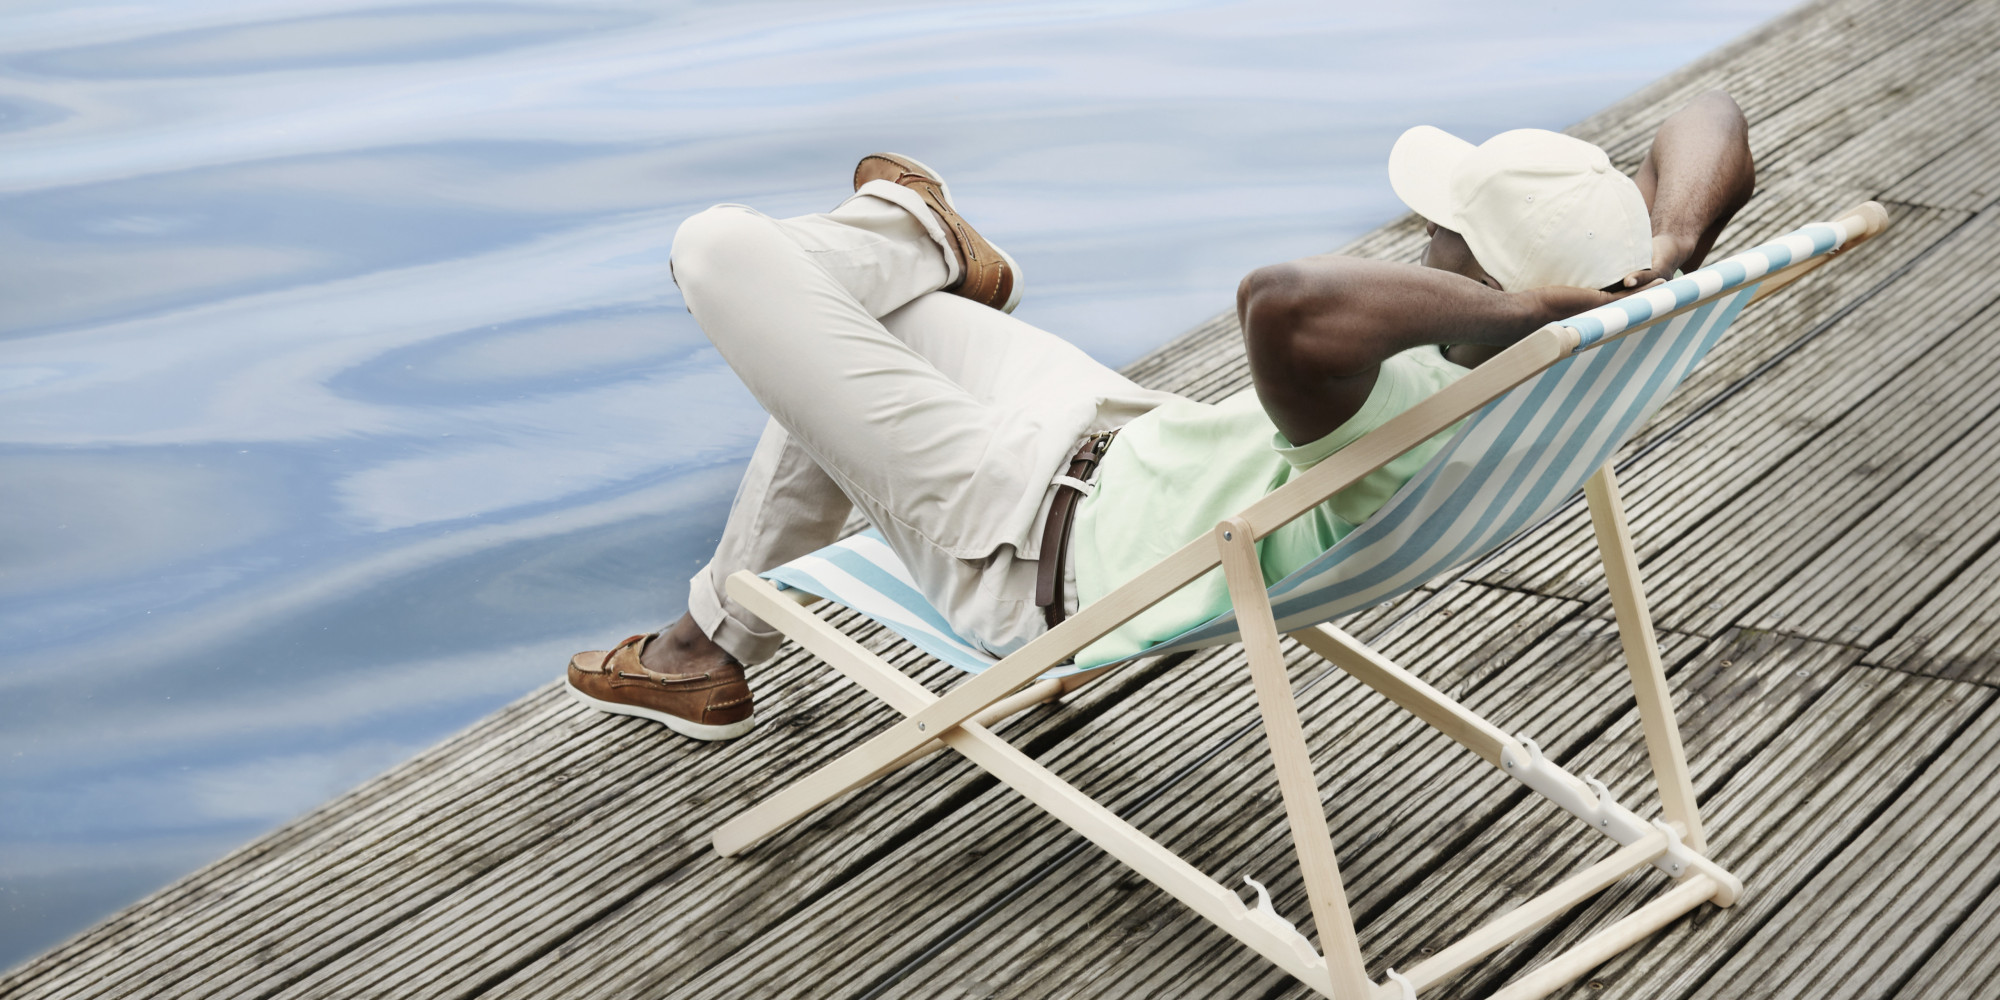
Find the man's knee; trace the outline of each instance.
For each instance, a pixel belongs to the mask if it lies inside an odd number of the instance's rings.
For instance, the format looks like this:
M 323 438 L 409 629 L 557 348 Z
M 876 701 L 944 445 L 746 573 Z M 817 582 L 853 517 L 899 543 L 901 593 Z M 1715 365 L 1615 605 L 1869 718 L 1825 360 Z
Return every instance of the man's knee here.
M 736 256 L 752 241 L 766 220 L 753 210 L 741 205 L 725 205 L 711 207 L 685 220 L 675 232 L 670 255 L 670 273 L 684 297 L 714 274 L 727 272 Z

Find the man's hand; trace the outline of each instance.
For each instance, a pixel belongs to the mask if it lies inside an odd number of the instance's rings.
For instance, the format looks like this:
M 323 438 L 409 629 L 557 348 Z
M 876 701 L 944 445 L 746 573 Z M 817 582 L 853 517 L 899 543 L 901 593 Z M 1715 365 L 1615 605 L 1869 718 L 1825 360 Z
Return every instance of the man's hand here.
M 1547 286 L 1528 290 L 1522 293 L 1535 301 L 1539 312 L 1559 318 L 1567 318 L 1663 283 L 1663 279 L 1659 277 L 1650 269 L 1641 269 L 1630 274 L 1609 289 L 1601 290 L 1567 286 Z
M 1660 281 L 1664 281 L 1675 272 L 1671 270 L 1663 271 L 1657 266 L 1635 270 L 1604 290 L 1608 292 L 1621 293 L 1642 289 Z

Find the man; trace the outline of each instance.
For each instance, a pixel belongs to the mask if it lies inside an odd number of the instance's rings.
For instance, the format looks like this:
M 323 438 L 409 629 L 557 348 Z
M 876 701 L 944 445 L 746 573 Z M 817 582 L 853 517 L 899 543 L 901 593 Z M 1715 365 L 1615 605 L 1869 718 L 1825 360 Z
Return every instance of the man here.
M 963 221 L 936 171 L 895 153 L 866 156 L 854 172 L 854 194 L 829 214 L 777 221 L 741 206 L 718 206 L 687 220 L 675 237 L 672 269 L 691 313 L 772 417 L 747 471 L 714 559 L 692 580 L 688 613 L 665 630 L 571 658 L 571 693 L 599 709 L 653 719 L 696 739 L 730 739 L 751 729 L 754 703 L 742 667 L 775 654 L 781 637 L 724 594 L 723 581 L 736 570 L 762 571 L 830 543 L 858 504 L 957 633 L 1002 656 L 1303 470 L 1360 437 L 1528 333 L 1699 264 L 1754 185 L 1744 117 L 1727 95 L 1711 91 L 1665 121 L 1635 180 L 1616 172 L 1596 146 L 1540 129 L 1504 133 L 1477 147 L 1425 126 L 1405 132 L 1389 156 L 1396 193 L 1429 222 L 1423 266 L 1328 255 L 1262 268 L 1243 279 L 1237 300 L 1254 387 L 1213 406 L 1138 387 L 1055 337 L 1008 317 L 1024 288 L 1018 266 Z M 1384 504 L 1448 437 L 1443 435 L 1383 467 L 1258 544 L 1266 579 L 1275 581 L 1319 554 Z M 1079 664 L 1112 662 L 1202 621 L 1228 605 L 1220 573 L 1211 573 L 1082 651 Z

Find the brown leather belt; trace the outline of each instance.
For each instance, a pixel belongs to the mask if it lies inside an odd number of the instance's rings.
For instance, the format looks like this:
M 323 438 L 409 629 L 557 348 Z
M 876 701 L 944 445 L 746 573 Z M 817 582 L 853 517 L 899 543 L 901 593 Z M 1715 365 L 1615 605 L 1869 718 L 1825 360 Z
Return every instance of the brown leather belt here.
M 1058 481 L 1043 532 L 1038 562 L 1036 588 L 1036 604 L 1043 609 L 1048 628 L 1053 628 L 1065 620 L 1063 584 L 1064 569 L 1068 556 L 1068 547 L 1076 510 L 1086 491 L 1070 482 Z M 1085 437 L 1063 476 L 1087 484 L 1116 432 L 1115 430 Z

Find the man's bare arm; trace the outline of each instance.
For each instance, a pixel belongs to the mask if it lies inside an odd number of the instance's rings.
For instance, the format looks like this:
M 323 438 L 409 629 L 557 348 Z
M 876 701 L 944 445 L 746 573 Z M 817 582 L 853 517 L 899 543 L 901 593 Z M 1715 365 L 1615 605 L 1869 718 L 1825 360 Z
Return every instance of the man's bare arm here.
M 1594 290 L 1554 286 L 1509 293 L 1447 270 L 1327 254 L 1260 268 L 1239 285 L 1238 305 L 1252 377 L 1261 402 L 1280 432 L 1294 444 L 1305 444 L 1329 433 L 1358 412 L 1372 389 L 1382 360 L 1422 345 L 1453 344 L 1509 345 L 1544 325 L 1611 301 L 1616 295 Z
M 1754 189 L 1754 167 L 1747 139 L 1748 124 L 1737 104 L 1722 90 L 1713 90 L 1701 95 L 1664 121 L 1648 154 L 1634 179 L 1648 202 L 1654 237 L 1654 270 L 1663 276 L 1699 267 L 1730 218 L 1748 201 Z
M 1584 289 L 1553 287 L 1504 292 L 1449 270 L 1323 255 L 1257 270 L 1239 286 L 1238 305 L 1253 379 L 1264 409 L 1287 439 L 1299 445 L 1326 435 L 1357 412 L 1373 387 L 1380 363 L 1395 354 L 1421 345 L 1456 345 L 1461 363 L 1475 363 L 1544 325 L 1611 301 L 1616 295 Z M 1735 102 L 1719 89 L 1701 95 L 1663 122 L 1635 180 L 1648 204 L 1654 237 L 1653 274 L 1637 271 L 1622 283 L 1627 294 L 1660 276 L 1698 267 L 1731 217 L 1747 202 L 1754 188 L 1754 169 L 1747 141 L 1747 122 Z

